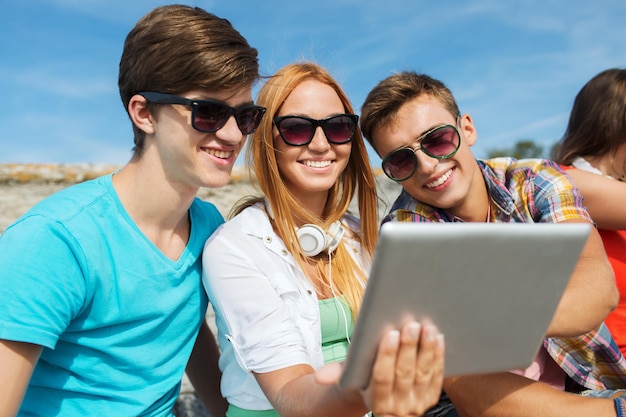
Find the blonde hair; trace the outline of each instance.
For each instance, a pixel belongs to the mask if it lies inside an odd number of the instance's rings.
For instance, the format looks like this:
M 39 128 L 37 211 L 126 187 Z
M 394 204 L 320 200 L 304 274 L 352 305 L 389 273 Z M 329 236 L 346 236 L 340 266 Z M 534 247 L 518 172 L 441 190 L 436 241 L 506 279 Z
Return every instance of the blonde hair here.
M 266 114 L 258 128 L 251 138 L 246 156 L 249 167 L 253 168 L 256 180 L 271 209 L 275 231 L 283 240 L 287 248 L 304 270 L 310 259 L 304 255 L 297 237 L 295 219 L 318 225 L 326 230 L 330 224 L 339 219 L 347 212 L 354 195 L 358 192 L 358 207 L 361 220 L 359 233 L 354 237 L 360 242 L 363 253 L 371 258 L 378 234 L 377 195 L 375 182 L 363 138 L 358 128 L 354 133 L 351 152 L 347 166 L 329 192 L 327 201 L 321 218 L 303 208 L 285 185 L 279 171 L 275 156 L 273 119 L 291 92 L 301 83 L 306 80 L 316 80 L 333 88 L 342 102 L 346 113 L 355 113 L 347 97 L 338 84 L 325 69 L 314 63 L 294 63 L 282 68 L 264 84 L 259 93 L 257 103 L 267 108 Z M 334 293 L 343 295 L 352 309 L 353 317 L 357 316 L 363 293 L 363 284 L 367 277 L 362 269 L 357 265 L 345 246 L 341 244 L 334 253 L 330 273 L 327 268 L 328 260 L 321 257 L 317 261 L 317 269 L 322 280 L 321 285 L 331 287 Z M 237 214 L 247 207 L 264 199 L 257 197 L 247 199 L 233 210 L 233 214 Z

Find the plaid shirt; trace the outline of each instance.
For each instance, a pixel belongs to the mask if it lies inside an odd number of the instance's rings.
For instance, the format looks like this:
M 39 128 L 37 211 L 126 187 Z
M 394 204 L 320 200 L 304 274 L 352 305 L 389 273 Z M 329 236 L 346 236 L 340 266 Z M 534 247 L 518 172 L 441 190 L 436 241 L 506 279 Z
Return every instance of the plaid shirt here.
M 494 207 L 491 222 L 525 222 L 529 223 L 548 222 L 560 222 L 571 219 L 582 219 L 593 223 L 582 202 L 582 197 L 569 178 L 558 165 L 546 160 L 534 159 L 516 160 L 512 158 L 497 158 L 478 162 Z M 546 338 L 543 343 L 547 351 L 556 362 L 575 382 L 588 389 L 598 390 L 626 388 L 626 361 L 605 325 L 601 324 L 599 328 L 584 335 L 571 338 Z M 463 220 L 442 209 L 435 208 L 419 202 L 403 190 L 392 206 L 389 214 L 383 219 L 383 223 L 389 221 L 412 222 L 462 222 Z

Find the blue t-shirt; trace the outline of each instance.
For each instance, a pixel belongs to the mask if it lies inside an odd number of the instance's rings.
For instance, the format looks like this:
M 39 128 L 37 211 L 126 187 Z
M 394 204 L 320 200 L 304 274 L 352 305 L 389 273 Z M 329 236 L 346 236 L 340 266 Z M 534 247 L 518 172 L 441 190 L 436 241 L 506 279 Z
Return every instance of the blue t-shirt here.
M 0 238 L 0 339 L 27 342 L 44 346 L 42 354 L 35 368 L 19 415 L 72 416 L 99 415 L 139 416 L 169 416 L 180 389 L 180 382 L 207 307 L 207 298 L 201 283 L 201 254 L 205 240 L 224 220 L 213 204 L 195 199 L 189 210 L 191 231 L 187 247 L 176 262 L 167 258 L 139 229 L 122 206 L 112 185 L 111 174 L 64 189 L 42 201 L 7 229 Z

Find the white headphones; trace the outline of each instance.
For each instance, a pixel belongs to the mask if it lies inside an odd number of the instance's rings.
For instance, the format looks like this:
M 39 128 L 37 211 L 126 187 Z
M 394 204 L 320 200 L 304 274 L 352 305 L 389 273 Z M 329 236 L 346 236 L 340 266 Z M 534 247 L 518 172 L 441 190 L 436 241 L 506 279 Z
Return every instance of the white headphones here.
M 344 233 L 344 230 L 339 220 L 332 223 L 327 231 L 325 231 L 319 226 L 312 224 L 306 224 L 297 229 L 296 231 L 302 250 L 306 256 L 315 256 L 324 251 L 332 252 L 337 248 L 340 243 Z

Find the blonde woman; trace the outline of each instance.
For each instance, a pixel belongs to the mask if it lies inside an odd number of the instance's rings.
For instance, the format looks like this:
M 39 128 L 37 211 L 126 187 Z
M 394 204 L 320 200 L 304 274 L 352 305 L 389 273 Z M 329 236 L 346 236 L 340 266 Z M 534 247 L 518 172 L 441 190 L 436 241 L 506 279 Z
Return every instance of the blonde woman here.
M 221 351 L 222 392 L 229 403 L 228 416 L 361 416 L 371 409 L 377 415 L 420 415 L 438 400 L 443 374 L 443 340 L 433 325 L 413 323 L 383 336 L 369 389 L 359 392 L 342 391 L 337 385 L 316 384 L 314 372 L 326 363 L 344 360 L 349 344 L 353 321 L 357 316 L 377 236 L 378 225 L 376 187 L 356 116 L 345 94 L 327 71 L 314 63 L 286 65 L 269 79 L 259 93 L 258 104 L 267 108 L 266 116 L 251 140 L 248 157 L 262 193 L 260 197 L 251 197 L 234 209 L 235 216 L 208 239 L 203 256 L 203 281 L 215 310 Z M 355 193 L 358 197 L 359 219 L 347 211 Z

